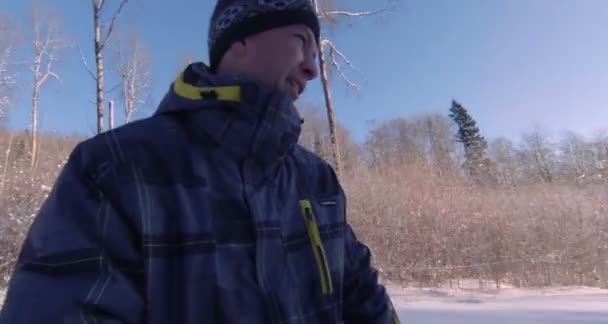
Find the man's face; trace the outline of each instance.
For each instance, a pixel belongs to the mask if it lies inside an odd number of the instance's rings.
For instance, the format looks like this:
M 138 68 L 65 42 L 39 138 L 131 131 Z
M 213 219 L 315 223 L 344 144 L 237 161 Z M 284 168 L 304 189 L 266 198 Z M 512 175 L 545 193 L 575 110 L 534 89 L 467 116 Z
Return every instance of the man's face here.
M 313 33 L 306 25 L 292 25 L 269 30 L 246 39 L 241 58 L 250 77 L 257 79 L 265 85 L 283 91 L 295 101 L 305 89 L 307 82 L 318 76 L 318 68 L 316 63 L 317 51 L 317 44 Z

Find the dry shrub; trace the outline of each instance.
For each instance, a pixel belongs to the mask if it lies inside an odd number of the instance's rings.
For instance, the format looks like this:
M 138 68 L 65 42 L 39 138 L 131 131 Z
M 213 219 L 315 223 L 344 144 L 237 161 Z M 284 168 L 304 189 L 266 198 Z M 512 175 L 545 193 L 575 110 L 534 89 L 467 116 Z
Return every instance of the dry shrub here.
M 518 286 L 575 285 L 608 286 L 608 188 L 601 186 L 580 187 L 561 184 L 540 184 L 504 189 L 486 189 L 473 187 L 456 178 L 449 180 L 438 178 L 424 166 L 408 166 L 382 170 L 381 174 L 368 170 L 360 170 L 355 174 L 344 177 L 349 200 L 349 217 L 358 234 L 373 250 L 376 264 L 386 279 L 409 283 L 413 282 L 432 285 L 446 282 L 457 283 L 458 279 L 469 278 L 492 280 L 499 286 L 504 281 Z
M 0 136 L 0 287 L 7 284 L 22 243 L 33 218 L 52 186 L 68 155 L 78 141 L 77 137 L 42 134 L 39 139 L 40 147 L 40 158 L 33 169 L 31 165 L 31 136 L 26 132 L 10 132 L 2 130 Z

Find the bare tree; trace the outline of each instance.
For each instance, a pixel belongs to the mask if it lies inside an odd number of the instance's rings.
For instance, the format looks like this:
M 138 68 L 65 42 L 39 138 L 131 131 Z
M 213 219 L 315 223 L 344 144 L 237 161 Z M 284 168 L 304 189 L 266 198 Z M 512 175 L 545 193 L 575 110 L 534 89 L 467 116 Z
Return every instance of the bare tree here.
M 350 80 L 346 75 L 343 70 L 342 64 L 345 64 L 354 70 L 358 71 L 347 57 L 342 52 L 338 50 L 334 43 L 328 39 L 323 38 L 319 43 L 319 69 L 327 113 L 331 143 L 333 148 L 333 161 L 339 177 L 343 172 L 342 159 L 340 153 L 337 126 L 335 120 L 335 111 L 333 103 L 329 77 L 330 70 L 336 70 L 348 86 L 358 90 L 359 86 Z M 316 12 L 322 22 L 331 25 L 336 25 L 339 18 L 345 17 L 349 20 L 354 17 L 370 16 L 388 10 L 388 7 L 377 11 L 361 12 L 353 12 L 341 10 L 334 10 L 336 4 L 336 0 L 313 0 Z M 340 57 L 344 63 L 338 63 L 337 57 Z
M 300 139 L 300 144 L 312 151 L 330 163 L 332 157 L 332 147 L 329 132 L 327 125 L 327 121 L 323 116 L 321 108 L 317 106 L 309 105 L 298 106 L 304 120 L 302 132 Z M 354 143 L 348 130 L 338 122 L 337 127 L 339 141 L 340 153 L 343 163 L 343 170 L 347 173 L 355 168 L 358 164 L 361 157 L 359 147 Z
M 608 181 L 608 133 L 605 131 L 600 131 L 594 138 L 592 143 L 594 158 L 595 170 L 596 178 L 604 182 Z
M 104 68 L 103 51 L 115 27 L 116 20 L 128 2 L 130 0 L 121 0 L 117 8 L 110 17 L 109 23 L 104 24 L 102 21 L 102 11 L 107 4 L 107 0 L 92 0 L 93 12 L 94 40 L 94 48 L 96 67 L 96 73 L 93 73 L 89 67 L 83 54 L 82 56 L 83 62 L 89 73 L 96 82 L 96 103 L 97 125 L 97 132 L 100 133 L 104 131 L 104 127 L 103 123 L 104 117 Z
M 31 70 L 33 74 L 32 105 L 31 118 L 32 118 L 31 133 L 32 138 L 31 169 L 35 168 L 38 155 L 38 123 L 40 92 L 43 85 L 52 78 L 60 81 L 59 76 L 55 73 L 53 64 L 58 61 L 59 52 L 66 44 L 65 40 L 61 37 L 59 30 L 59 21 L 57 16 L 50 7 L 38 5 L 32 9 L 32 18 L 34 37 L 32 44 L 34 56 Z
M 124 122 L 127 123 L 131 121 L 139 106 L 145 103 L 149 95 L 149 91 L 151 87 L 151 55 L 144 46 L 142 39 L 135 31 L 131 31 L 120 36 L 123 36 L 118 40 L 116 49 L 117 55 L 117 60 L 112 69 L 119 75 L 121 82 L 121 96 L 123 100 L 124 110 Z
M 397 169 L 405 167 L 419 167 L 428 165 L 428 159 L 425 151 L 427 136 L 424 123 L 418 120 L 410 120 L 402 118 L 396 118 L 377 125 L 370 130 L 365 146 L 372 160 L 372 168 L 376 170 Z
M 0 121 L 3 121 L 7 113 L 7 109 L 10 104 L 14 88 L 16 84 L 16 79 L 17 75 L 14 70 L 14 56 L 15 40 L 13 32 L 14 28 L 13 24 L 5 16 L 0 16 L 0 36 Z
M 508 139 L 500 136 L 489 143 L 489 158 L 496 163 L 496 174 L 498 182 L 501 186 L 512 186 L 516 184 L 518 177 L 518 154 L 512 142 Z
M 568 179 L 578 183 L 585 182 L 592 179 L 594 174 L 594 162 L 593 149 L 591 143 L 589 143 L 580 135 L 571 131 L 565 131 L 560 142 L 561 161 L 561 170 L 563 175 Z
M 532 168 L 532 169 L 544 182 L 549 183 L 553 182 L 554 178 L 555 158 L 555 145 L 550 140 L 544 131 L 539 126 L 535 126 L 530 132 L 523 134 L 523 152 L 524 158 Z
M 453 140 L 453 136 L 450 129 L 450 120 L 446 117 L 436 114 L 432 114 L 421 118 L 420 122 L 424 124 L 424 128 L 426 132 L 428 140 L 428 152 L 430 163 L 433 167 L 435 174 L 440 177 L 453 174 L 456 168 L 456 163 L 455 159 L 456 153 L 455 141 Z

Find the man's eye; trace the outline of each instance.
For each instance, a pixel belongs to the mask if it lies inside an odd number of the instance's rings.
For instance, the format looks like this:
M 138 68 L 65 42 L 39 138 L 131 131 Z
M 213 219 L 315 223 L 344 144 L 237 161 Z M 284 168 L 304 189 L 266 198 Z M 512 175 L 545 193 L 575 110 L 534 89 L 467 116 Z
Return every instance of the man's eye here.
M 302 40 L 303 43 L 306 43 L 306 39 L 307 40 L 305 36 L 301 34 L 295 34 L 295 36 L 301 40 Z

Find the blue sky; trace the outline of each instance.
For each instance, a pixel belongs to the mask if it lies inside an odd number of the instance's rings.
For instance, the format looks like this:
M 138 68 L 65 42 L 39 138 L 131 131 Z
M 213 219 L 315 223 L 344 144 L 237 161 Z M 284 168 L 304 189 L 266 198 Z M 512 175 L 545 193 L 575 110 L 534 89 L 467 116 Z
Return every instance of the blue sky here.
M 359 93 L 348 89 L 336 78 L 333 84 L 336 109 L 339 120 L 348 127 L 358 141 L 363 140 L 370 122 L 434 112 L 447 114 L 451 100 L 455 98 L 467 107 L 487 137 L 506 136 L 514 139 L 537 123 L 555 134 L 564 128 L 591 135 L 595 130 L 608 128 L 608 0 L 401 0 L 398 10 L 373 18 L 354 19 L 351 27 L 346 22 L 327 34 L 361 71 L 348 74 L 362 87 Z M 181 66 L 184 57 L 190 53 L 197 60 L 207 61 L 206 32 L 214 0 L 153 1 L 131 0 L 120 22 L 120 28 L 130 24 L 138 28 L 154 60 L 152 102 L 139 118 L 151 113 Z M 66 50 L 61 63 L 57 68 L 63 82 L 50 84 L 44 90 L 41 100 L 41 127 L 48 129 L 92 135 L 95 131 L 94 106 L 94 82 L 83 67 L 78 48 Z M 64 31 L 71 41 L 81 46 L 88 60 L 92 63 L 92 29 L 90 0 L 46 0 L 48 4 L 56 6 L 63 19 Z M 31 76 L 24 74 L 18 103 L 12 112 L 10 123 L 12 127 L 24 128 L 28 126 Z M 0 14 L 9 15 L 28 28 L 27 11 L 29 0 L 0 1 Z M 384 4 L 382 0 L 338 1 L 342 8 L 353 10 L 375 9 Z M 321 88 L 316 80 L 301 101 L 320 105 L 324 103 Z M 108 87 L 116 84 L 110 77 Z

